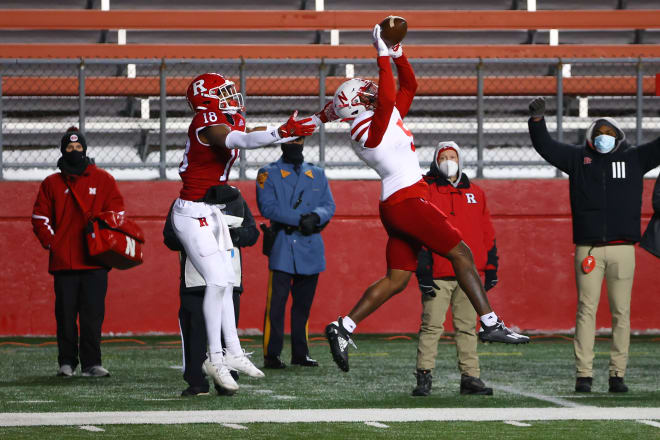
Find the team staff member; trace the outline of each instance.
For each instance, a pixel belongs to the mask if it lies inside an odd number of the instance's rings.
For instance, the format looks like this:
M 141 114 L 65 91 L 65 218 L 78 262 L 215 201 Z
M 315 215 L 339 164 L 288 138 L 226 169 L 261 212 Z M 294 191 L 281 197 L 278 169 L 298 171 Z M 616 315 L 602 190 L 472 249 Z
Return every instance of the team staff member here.
M 170 209 L 163 232 L 164 240 L 167 247 L 180 253 L 180 297 L 179 320 L 181 333 L 184 364 L 184 380 L 190 385 L 182 393 L 183 397 L 208 394 L 209 384 L 201 368 L 207 357 L 206 349 L 207 345 L 206 329 L 203 311 L 204 292 L 206 284 L 203 277 L 196 270 L 188 258 L 172 227 Z M 237 283 L 233 288 L 233 302 L 235 321 L 238 327 L 240 309 L 240 298 L 243 291 L 242 278 L 242 255 L 241 248 L 255 245 L 259 235 L 254 218 L 246 202 L 237 188 L 229 185 L 219 185 L 212 188 L 207 196 L 224 205 L 222 212 L 227 221 L 233 245 L 231 256 Z M 216 385 L 216 390 L 221 394 L 226 394 L 224 390 Z M 232 376 L 238 380 L 238 371 L 231 371 Z
M 652 202 L 653 204 L 654 214 L 648 225 L 640 243 L 640 246 L 659 258 L 660 256 L 660 175 L 659 175 L 654 186 Z
M 424 248 L 419 254 L 417 275 L 422 295 L 423 310 L 418 342 L 416 379 L 417 385 L 413 392 L 413 396 L 429 396 L 432 384 L 432 371 L 435 366 L 438 342 L 443 332 L 443 327 L 448 307 L 451 303 L 459 370 L 461 374 L 460 394 L 493 395 L 493 389 L 486 386 L 480 378 L 476 328 L 477 314 L 465 293 L 459 286 L 451 263 L 446 259 Z M 497 285 L 498 260 L 494 229 L 492 225 L 483 190 L 469 180 L 468 176 L 462 172 L 463 158 L 462 152 L 455 142 L 440 142 L 435 152 L 431 168 L 424 178 L 429 185 L 429 201 L 448 216 L 450 223 L 459 230 L 465 242 L 472 252 L 476 268 L 485 281 L 485 291 Z
M 635 267 L 634 243 L 640 240 L 641 205 L 644 174 L 660 164 L 660 139 L 633 148 L 626 141 L 625 135 L 615 120 L 608 118 L 597 119 L 587 128 L 585 144 L 581 145 L 570 145 L 558 142 L 550 137 L 544 120 L 545 100 L 539 97 L 529 103 L 529 130 L 533 146 L 544 159 L 568 175 L 572 217 L 573 240 L 576 245 L 574 263 L 578 295 L 574 348 L 576 361 L 576 392 L 590 392 L 592 386 L 596 312 L 601 293 L 602 281 L 605 276 L 612 318 L 612 339 L 609 368 L 609 392 L 625 392 L 629 389 L 624 383 L 629 351 L 631 293 Z
M 97 167 L 87 156 L 87 143 L 83 134 L 75 127 L 71 127 L 61 139 L 60 148 L 63 156 L 56 163 L 61 172 L 50 175 L 41 184 L 32 215 L 33 230 L 43 247 L 50 252 L 48 272 L 54 276 L 55 312 L 57 326 L 58 358 L 59 368 L 57 376 L 73 376 L 80 361 L 83 376 L 101 377 L 110 375 L 102 365 L 100 343 L 108 279 L 108 268 L 98 265 L 87 256 L 84 240 L 84 230 L 86 226 L 86 217 L 72 195 L 72 189 L 91 210 L 92 216 L 108 210 L 123 214 L 124 204 L 114 179 L 109 173 Z M 78 318 L 80 322 L 80 342 L 78 338 Z
M 286 366 L 280 357 L 283 346 L 285 306 L 290 290 L 292 296 L 291 319 L 292 364 L 313 367 L 319 363 L 310 357 L 307 342 L 307 323 L 319 275 L 325 268 L 324 247 L 320 232 L 334 214 L 335 204 L 323 169 L 303 161 L 303 137 L 293 142 L 282 144 L 282 155 L 279 160 L 259 170 L 257 181 L 257 198 L 259 210 L 263 216 L 271 221 L 271 226 L 276 232 L 273 246 L 269 256 L 269 266 L 270 272 L 264 326 L 264 367 L 278 369 Z

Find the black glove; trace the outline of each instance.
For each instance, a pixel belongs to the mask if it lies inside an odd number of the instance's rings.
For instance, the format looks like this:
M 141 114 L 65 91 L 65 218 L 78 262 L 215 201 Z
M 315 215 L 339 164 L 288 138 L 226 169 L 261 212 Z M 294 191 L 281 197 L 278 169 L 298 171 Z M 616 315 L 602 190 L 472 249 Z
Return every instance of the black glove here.
M 490 270 L 486 270 L 485 273 L 485 280 L 484 287 L 486 291 L 488 291 L 494 287 L 495 287 L 498 282 L 497 271 L 492 269 Z
M 320 218 L 318 214 L 313 212 L 301 215 L 299 223 L 299 226 L 302 234 L 306 236 L 310 235 L 316 232 L 318 226 L 320 222 Z
M 434 288 L 439 288 L 433 279 L 431 274 L 426 275 L 418 275 L 418 284 L 422 295 L 427 295 L 431 297 L 436 297 L 436 292 L 435 294 Z
M 546 106 L 545 99 L 542 97 L 535 97 L 529 104 L 529 113 L 532 118 L 541 118 L 545 115 Z
M 232 244 L 236 247 L 238 247 L 238 244 L 240 236 L 237 228 L 229 228 L 230 238 L 231 236 Z

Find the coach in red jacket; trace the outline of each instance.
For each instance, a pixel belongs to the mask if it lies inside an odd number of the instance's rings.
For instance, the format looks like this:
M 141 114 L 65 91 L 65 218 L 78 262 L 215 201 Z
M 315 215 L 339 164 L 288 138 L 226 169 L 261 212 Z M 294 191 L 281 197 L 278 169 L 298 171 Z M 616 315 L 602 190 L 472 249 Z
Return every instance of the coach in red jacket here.
M 419 336 L 417 362 L 417 385 L 412 394 L 418 396 L 430 395 L 432 380 L 431 372 L 435 366 L 438 340 L 442 334 L 447 309 L 451 303 L 459 368 L 461 375 L 460 394 L 492 395 L 492 390 L 481 381 L 477 352 L 476 313 L 468 298 L 458 285 L 452 266 L 448 260 L 424 249 L 420 252 L 417 275 L 422 292 L 423 312 Z M 458 229 L 472 252 L 476 267 L 485 281 L 485 289 L 489 290 L 496 285 L 498 260 L 494 232 L 484 193 L 478 186 L 472 183 L 462 171 L 463 160 L 460 148 L 453 142 L 441 142 L 435 152 L 430 172 L 424 177 L 429 184 L 429 200 L 447 215 L 452 225 Z
M 80 359 L 82 375 L 96 377 L 109 376 L 109 372 L 102 366 L 100 345 L 101 331 L 105 309 L 104 304 L 107 288 L 108 268 L 100 266 L 89 259 L 84 243 L 85 215 L 71 194 L 72 189 L 94 215 L 106 211 L 124 212 L 124 204 L 114 179 L 109 173 L 96 167 L 86 154 L 87 146 L 84 135 L 72 126 L 61 140 L 62 155 L 57 164 L 61 172 L 50 175 L 42 182 L 33 210 L 32 221 L 34 232 L 44 248 L 50 250 L 49 272 L 54 276 L 55 310 L 57 329 L 59 376 L 73 376 Z M 78 343 L 77 318 L 80 322 L 80 343 Z

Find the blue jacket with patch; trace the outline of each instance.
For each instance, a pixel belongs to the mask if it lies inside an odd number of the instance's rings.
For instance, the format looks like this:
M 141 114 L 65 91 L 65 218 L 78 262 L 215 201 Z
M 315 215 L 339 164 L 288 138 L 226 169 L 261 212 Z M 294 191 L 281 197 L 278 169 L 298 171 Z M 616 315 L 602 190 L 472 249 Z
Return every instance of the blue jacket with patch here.
M 295 172 L 293 164 L 285 162 L 281 159 L 259 170 L 257 180 L 257 200 L 260 213 L 268 219 L 286 226 L 298 227 L 301 215 L 313 212 L 319 216 L 321 225 L 327 223 L 335 213 L 335 205 L 329 185 L 323 169 L 312 164 L 303 162 L 300 167 L 299 174 Z M 294 274 L 312 275 L 325 270 L 324 244 L 319 232 L 304 237 L 298 230 L 290 231 L 279 229 L 269 259 L 269 269 Z

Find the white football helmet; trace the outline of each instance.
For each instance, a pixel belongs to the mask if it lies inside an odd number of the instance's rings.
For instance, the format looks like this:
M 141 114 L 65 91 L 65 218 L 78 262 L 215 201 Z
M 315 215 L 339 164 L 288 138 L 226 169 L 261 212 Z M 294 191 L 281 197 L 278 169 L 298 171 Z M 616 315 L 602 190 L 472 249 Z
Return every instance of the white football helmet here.
M 363 112 L 375 108 L 378 87 L 374 82 L 358 78 L 353 78 L 340 85 L 334 95 L 333 100 L 334 111 L 342 120 L 347 119 L 353 119 Z

